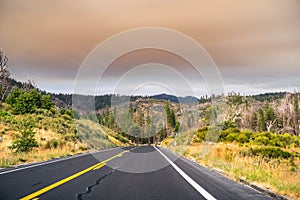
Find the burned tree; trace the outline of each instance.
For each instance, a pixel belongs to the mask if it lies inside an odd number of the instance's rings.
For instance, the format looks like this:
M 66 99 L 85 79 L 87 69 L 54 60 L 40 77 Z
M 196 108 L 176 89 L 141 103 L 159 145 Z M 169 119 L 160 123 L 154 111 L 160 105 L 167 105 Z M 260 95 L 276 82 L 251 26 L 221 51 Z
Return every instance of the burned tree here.
M 7 65 L 8 61 L 8 60 L 7 56 L 3 53 L 2 49 L 0 49 L 0 103 L 2 103 L 7 96 L 8 96 L 10 88 L 9 79 L 10 73 Z

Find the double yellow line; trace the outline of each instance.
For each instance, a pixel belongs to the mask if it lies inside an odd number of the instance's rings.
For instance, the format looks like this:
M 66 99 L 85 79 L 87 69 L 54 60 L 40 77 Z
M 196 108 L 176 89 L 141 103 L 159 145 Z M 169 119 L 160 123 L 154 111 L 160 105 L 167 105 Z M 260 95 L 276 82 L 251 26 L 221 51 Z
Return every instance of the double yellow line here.
M 55 188 L 80 176 L 92 170 L 96 170 L 101 168 L 106 165 L 105 164 L 111 160 L 115 159 L 114 158 L 120 157 L 125 153 L 130 151 L 126 150 L 105 160 L 94 165 L 77 173 L 70 176 L 59 181 L 48 186 L 37 191 L 22 198 L 19 200 L 26 200 L 39 199 L 35 197 L 37 197 L 44 193 L 45 193 Z

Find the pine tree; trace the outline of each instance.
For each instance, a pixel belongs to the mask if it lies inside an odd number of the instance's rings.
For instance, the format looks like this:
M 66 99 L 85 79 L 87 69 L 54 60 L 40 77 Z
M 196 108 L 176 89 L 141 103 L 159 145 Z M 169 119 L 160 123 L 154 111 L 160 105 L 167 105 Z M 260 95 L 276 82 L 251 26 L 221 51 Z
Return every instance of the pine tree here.
M 169 125 L 173 128 L 175 127 L 176 122 L 175 115 L 173 109 L 171 109 L 170 112 L 169 120 L 167 121 L 169 121 Z
M 266 125 L 264 112 L 262 108 L 259 108 L 258 113 L 258 123 L 259 131 L 266 131 Z
M 253 131 L 257 131 L 258 125 L 258 113 L 257 112 L 253 112 L 251 119 L 251 128 Z

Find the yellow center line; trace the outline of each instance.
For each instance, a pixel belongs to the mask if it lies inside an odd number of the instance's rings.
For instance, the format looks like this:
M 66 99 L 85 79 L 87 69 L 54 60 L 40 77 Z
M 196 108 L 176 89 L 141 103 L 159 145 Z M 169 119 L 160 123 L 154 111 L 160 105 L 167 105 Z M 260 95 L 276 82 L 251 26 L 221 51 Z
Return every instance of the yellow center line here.
M 107 159 L 88 168 L 74 174 L 57 182 L 50 185 L 37 191 L 22 198 L 19 200 L 34 200 L 32 199 L 55 188 L 82 175 L 92 170 L 100 169 L 101 167 L 105 166 L 106 162 L 107 162 L 115 158 L 120 157 L 126 152 L 130 152 L 127 150 L 126 150 Z
M 96 170 L 101 168 L 107 164 L 105 163 L 101 163 L 101 164 L 94 168 L 93 170 Z

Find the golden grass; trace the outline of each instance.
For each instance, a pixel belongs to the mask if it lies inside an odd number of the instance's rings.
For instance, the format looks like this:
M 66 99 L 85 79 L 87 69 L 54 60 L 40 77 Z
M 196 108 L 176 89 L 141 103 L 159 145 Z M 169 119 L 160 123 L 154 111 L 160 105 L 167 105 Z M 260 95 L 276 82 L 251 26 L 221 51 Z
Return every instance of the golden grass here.
M 74 142 L 70 141 L 66 141 L 64 134 L 59 134 L 54 131 L 50 129 L 45 130 L 36 128 L 34 130 L 36 133 L 35 137 L 40 147 L 33 149 L 33 151 L 26 153 L 12 153 L 10 149 L 8 148 L 11 144 L 15 137 L 15 136 L 19 134 L 17 131 L 5 130 L 9 128 L 0 124 L 0 134 L 3 130 L 4 134 L 0 135 L 4 139 L 0 143 L 0 168 L 21 164 L 33 162 L 38 162 L 66 156 L 70 155 L 74 155 L 76 153 L 86 152 L 90 147 L 86 140 L 84 140 L 85 144 L 77 140 L 78 148 L 75 153 L 75 146 Z M 106 135 L 108 139 L 104 141 L 110 144 L 113 144 L 117 146 L 124 146 L 129 145 L 120 141 L 114 137 L 117 133 L 105 127 L 100 126 L 100 125 L 89 120 L 81 120 L 80 122 L 87 126 L 92 130 L 96 131 L 97 133 Z M 54 147 L 53 140 L 56 146 Z
M 0 142 L 0 168 L 13 166 L 15 165 L 28 163 L 33 162 L 38 162 L 68 156 L 77 153 L 86 152 L 82 149 L 86 148 L 79 148 L 85 146 L 84 144 L 78 143 L 78 149 L 75 153 L 75 144 L 72 142 L 65 142 L 56 148 L 46 148 L 46 143 L 52 139 L 58 140 L 62 140 L 62 135 L 56 133 L 51 130 L 36 130 L 36 138 L 39 144 L 39 147 L 28 153 L 12 153 L 10 149 L 8 148 L 13 140 L 15 135 L 19 133 L 12 131 L 7 131 L 2 137 L 2 142 Z M 6 128 L 5 126 L 1 126 L 0 131 Z M 46 140 L 41 140 L 42 137 Z
M 70 147 L 70 145 L 65 145 L 65 146 L 61 148 L 51 149 L 45 149 L 42 147 L 34 150 L 28 153 L 17 153 L 5 152 L 1 151 L 0 158 L 0 167 L 9 167 L 14 165 L 23 164 L 27 163 L 44 161 L 56 158 L 59 158 L 75 154 L 74 147 Z
M 290 160 L 271 159 L 267 160 L 259 157 L 244 156 L 239 153 L 242 150 L 246 150 L 247 147 L 243 147 L 233 144 L 226 144 L 218 143 L 216 144 L 191 144 L 186 150 L 184 156 L 191 159 L 191 158 L 202 164 L 211 168 L 217 168 L 223 170 L 226 175 L 235 180 L 242 178 L 250 182 L 271 190 L 279 194 L 287 196 L 296 199 L 300 199 L 300 158 L 295 158 L 294 162 L 298 169 L 295 171 L 291 170 Z M 294 150 L 299 151 L 299 148 Z
M 199 163 L 210 168 L 214 168 L 224 172 L 224 174 L 233 179 L 239 181 L 241 178 L 249 182 L 271 190 L 272 191 L 278 194 L 284 195 L 294 199 L 300 199 L 300 158 L 294 158 L 293 165 L 291 163 L 291 159 L 265 159 L 261 157 L 248 156 L 240 152 L 247 152 L 249 147 L 242 146 L 232 143 L 227 144 L 219 143 L 191 143 L 187 142 L 186 144 L 178 143 L 174 146 L 174 138 L 167 138 L 162 141 L 162 146 L 166 147 L 177 154 L 182 155 Z M 290 148 L 284 150 L 291 152 L 300 152 L 300 148 Z

